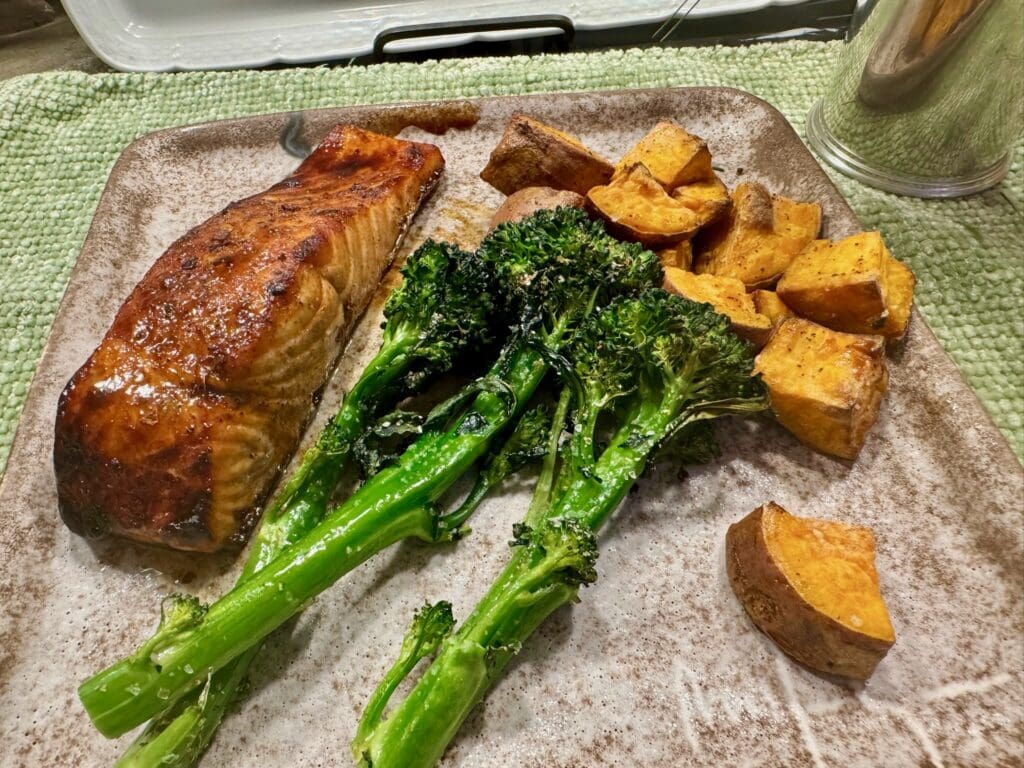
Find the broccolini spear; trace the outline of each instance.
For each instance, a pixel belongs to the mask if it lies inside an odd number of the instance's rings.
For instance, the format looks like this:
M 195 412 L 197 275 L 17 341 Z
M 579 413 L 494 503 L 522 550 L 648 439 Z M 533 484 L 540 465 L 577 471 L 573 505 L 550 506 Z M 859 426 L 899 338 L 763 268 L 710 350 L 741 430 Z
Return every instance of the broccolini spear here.
M 539 503 L 532 504 L 524 522 L 513 527 L 512 558 L 462 626 L 442 642 L 439 653 L 404 700 L 384 719 L 385 696 L 376 694 L 353 743 L 353 753 L 363 768 L 427 768 L 435 765 L 465 719 L 534 630 L 558 607 L 577 600 L 579 588 L 596 580 L 596 535 L 662 445 L 725 413 L 751 413 L 767 407 L 761 381 L 752 377 L 753 356 L 748 346 L 729 331 L 728 322 L 709 307 L 658 291 L 617 301 L 593 317 L 568 350 L 574 396 L 573 433 L 564 452 L 551 497 L 541 488 Z M 597 424 L 608 419 L 613 423 L 607 448 L 597 450 Z M 397 667 L 388 675 L 388 690 L 393 692 L 405 667 Z M 706 449 L 706 433 L 696 432 L 696 443 Z
M 188 623 L 160 633 L 136 652 L 86 681 L 79 689 L 80 698 L 97 728 L 108 737 L 117 736 L 164 711 L 183 695 L 203 684 L 208 676 L 257 643 L 335 581 L 374 554 L 404 538 L 415 537 L 428 541 L 449 540 L 465 521 L 448 519 L 436 509 L 438 499 L 487 452 L 493 440 L 519 415 L 559 353 L 585 319 L 617 295 L 634 294 L 659 283 L 661 270 L 655 256 L 641 247 L 616 241 L 578 209 L 558 209 L 500 226 L 485 239 L 477 254 L 495 271 L 498 294 L 507 297 L 513 322 L 511 334 L 488 373 L 454 398 L 453 419 L 432 419 L 396 462 L 380 471 L 313 529 L 266 565 L 255 579 L 247 579 Z
M 348 463 L 352 447 L 378 412 L 404 397 L 415 393 L 435 374 L 449 370 L 459 356 L 493 342 L 496 302 L 491 269 L 483 260 L 450 244 L 429 240 L 412 253 L 402 268 L 403 281 L 390 295 L 385 305 L 382 344 L 344 400 L 342 406 L 302 457 L 299 466 L 265 512 L 238 582 L 250 579 L 287 546 L 302 537 L 324 517 L 329 499 Z M 118 761 L 118 766 L 193 766 L 206 749 L 261 646 L 256 645 L 214 674 L 201 689 L 179 699 L 174 706 L 152 721 Z M 164 611 L 187 617 L 201 615 L 202 607 L 194 599 L 171 597 Z

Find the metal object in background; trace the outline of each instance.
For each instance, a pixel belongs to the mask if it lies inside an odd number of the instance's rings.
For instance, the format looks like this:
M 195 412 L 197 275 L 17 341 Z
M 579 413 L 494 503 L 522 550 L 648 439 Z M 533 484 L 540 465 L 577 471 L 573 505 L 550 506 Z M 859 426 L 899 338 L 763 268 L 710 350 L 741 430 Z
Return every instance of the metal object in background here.
M 870 14 L 845 48 L 828 92 L 808 116 L 807 133 L 810 145 L 836 169 L 867 184 L 896 193 L 922 197 L 956 197 L 985 190 L 1001 181 L 1009 171 L 1011 146 L 1022 129 L 1024 86 L 1024 17 L 1019 0 L 877 0 Z
M 561 51 L 569 50 L 575 34 L 573 20 L 563 15 L 551 14 L 545 15 L 468 20 L 456 22 L 446 22 L 426 23 L 394 27 L 381 32 L 374 39 L 372 56 L 375 62 L 384 61 L 387 46 L 405 40 L 435 38 L 440 41 L 453 36 L 459 37 L 481 32 L 510 32 L 516 37 L 521 37 L 524 31 L 531 30 L 542 33 L 549 31 L 557 32 Z
M 669 14 L 655 22 L 637 23 L 624 13 L 620 24 L 599 29 L 575 24 L 574 35 L 564 28 L 549 24 L 518 24 L 517 28 L 529 31 L 527 27 L 534 26 L 533 35 L 521 35 L 513 39 L 496 40 L 492 37 L 486 41 L 452 45 L 441 50 L 437 46 L 424 50 L 380 50 L 380 35 L 373 55 L 353 58 L 350 62 L 359 64 L 392 61 L 420 62 L 443 55 L 447 58 L 548 53 L 565 51 L 567 44 L 573 51 L 652 46 L 744 45 L 760 42 L 791 40 L 835 40 L 844 38 L 856 6 L 856 0 L 807 0 L 776 5 L 767 3 L 757 9 L 727 14 L 707 14 L 704 0 L 683 0 L 674 6 Z M 442 34 L 450 39 L 472 37 L 475 31 L 460 23 L 446 24 Z M 537 26 L 546 26 L 551 34 L 537 35 Z M 389 42 L 394 29 L 383 33 Z
M 810 40 L 823 41 L 843 38 L 855 12 L 856 0 L 805 0 L 796 4 L 771 6 L 752 12 L 738 13 L 728 17 L 703 17 L 696 14 L 701 8 L 702 0 L 682 0 L 673 14 L 654 30 L 650 37 L 650 42 L 668 45 L 745 45 L 763 42 L 777 42 L 787 40 Z M 628 28 L 620 31 L 628 34 Z

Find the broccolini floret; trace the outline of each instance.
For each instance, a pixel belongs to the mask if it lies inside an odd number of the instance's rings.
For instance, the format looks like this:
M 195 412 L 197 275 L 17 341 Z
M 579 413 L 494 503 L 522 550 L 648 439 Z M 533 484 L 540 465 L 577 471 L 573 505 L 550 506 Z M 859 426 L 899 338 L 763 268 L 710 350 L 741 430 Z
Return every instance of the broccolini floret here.
M 434 374 L 450 370 L 467 350 L 479 350 L 493 342 L 505 299 L 495 293 L 496 281 L 492 266 L 477 256 L 449 243 L 428 240 L 413 253 L 402 267 L 403 282 L 391 293 L 385 304 L 382 349 L 398 345 L 409 360 L 405 380 L 400 388 L 400 394 L 415 392 Z

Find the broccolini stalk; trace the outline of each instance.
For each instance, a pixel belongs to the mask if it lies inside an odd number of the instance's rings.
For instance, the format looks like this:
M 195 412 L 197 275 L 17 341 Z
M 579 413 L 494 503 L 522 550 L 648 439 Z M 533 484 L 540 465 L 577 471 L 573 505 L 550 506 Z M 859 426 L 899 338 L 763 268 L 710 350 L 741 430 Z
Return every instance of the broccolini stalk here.
M 274 559 L 284 548 L 302 537 L 321 521 L 355 443 L 377 411 L 400 398 L 415 393 L 434 374 L 448 370 L 460 355 L 492 342 L 492 317 L 495 307 L 490 265 L 450 244 L 429 240 L 412 253 L 402 268 L 403 282 L 391 293 L 385 305 L 381 347 L 342 402 L 342 406 L 301 459 L 300 464 L 264 514 L 238 582 L 245 582 Z M 150 724 L 119 760 L 118 766 L 194 766 L 205 751 L 260 649 L 258 644 L 212 675 L 203 687 L 183 697 Z
M 544 378 L 549 366 L 585 319 L 617 295 L 635 294 L 658 283 L 661 271 L 655 256 L 639 247 L 615 241 L 577 209 L 561 209 L 500 226 L 483 241 L 477 255 L 495 271 L 500 295 L 507 297 L 514 322 L 512 334 L 487 376 L 470 387 L 477 393 L 452 424 L 426 429 L 398 459 L 369 480 L 317 526 L 264 567 L 256 577 L 243 581 L 188 626 L 181 626 L 83 683 L 78 695 L 97 728 L 107 736 L 117 736 L 167 709 L 180 697 L 205 682 L 205 678 L 253 646 L 347 572 L 386 547 L 408 536 L 431 541 L 450 536 L 451 528 L 435 510 L 436 501 L 487 452 L 493 440 L 505 431 Z
M 596 579 L 597 533 L 663 444 L 674 438 L 686 438 L 705 421 L 727 413 L 750 413 L 767 407 L 761 381 L 752 377 L 753 356 L 748 346 L 729 331 L 727 321 L 707 306 L 659 292 L 618 300 L 592 318 L 567 351 L 574 383 L 573 433 L 548 502 L 532 506 L 526 523 L 515 526 L 511 560 L 460 628 L 443 641 L 439 653 L 404 700 L 372 730 L 364 729 L 355 748 L 361 766 L 376 768 L 428 768 L 435 765 L 465 719 L 534 630 L 558 607 L 577 600 L 579 587 Z M 597 425 L 604 420 L 613 421 L 609 446 L 597 452 Z M 694 433 L 695 445 L 707 450 L 706 433 Z
M 419 661 L 434 654 L 445 637 L 449 635 L 454 625 L 451 604 L 445 600 L 432 605 L 428 604 L 418 610 L 411 626 L 404 637 L 399 658 L 386 674 L 370 699 L 358 727 L 354 743 L 359 743 L 364 732 L 372 731 L 382 717 L 387 702 L 399 684 L 415 667 Z
M 258 644 L 210 677 L 204 686 L 182 698 L 169 710 L 151 721 L 115 764 L 117 768 L 187 768 L 198 763 L 213 737 L 226 712 L 236 700 L 251 663 L 262 647 Z

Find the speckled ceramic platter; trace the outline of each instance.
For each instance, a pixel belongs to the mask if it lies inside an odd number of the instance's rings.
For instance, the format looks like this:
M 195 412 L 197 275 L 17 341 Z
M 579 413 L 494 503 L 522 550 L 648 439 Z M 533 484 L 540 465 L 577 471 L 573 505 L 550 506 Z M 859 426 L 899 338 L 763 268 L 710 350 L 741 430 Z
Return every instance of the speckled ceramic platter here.
M 880 418 L 860 459 L 850 464 L 816 455 L 768 420 L 729 424 L 720 430 L 723 459 L 680 480 L 675 471 L 656 470 L 625 503 L 603 536 L 598 583 L 584 591 L 582 603 L 559 612 L 533 637 L 483 706 L 472 715 L 443 761 L 448 767 L 735 766 L 972 766 L 1024 765 L 1024 559 L 1021 466 L 920 317 L 915 317 L 903 355 L 890 359 L 891 387 Z M 51 465 L 51 437 L 58 392 L 98 341 L 129 289 L 172 240 L 231 201 L 273 184 L 298 163 L 278 142 L 289 116 L 276 115 L 169 130 L 144 137 L 127 148 L 114 169 L 73 274 L 26 406 L 0 496 L 0 765 L 108 766 L 127 743 L 107 741 L 92 729 L 74 694 L 79 681 L 134 647 L 155 624 L 160 596 L 178 589 L 212 598 L 228 587 L 241 561 L 144 550 L 120 541 L 91 546 L 65 529 L 58 519 Z M 299 620 L 274 637 L 253 670 L 250 694 L 223 726 L 204 763 L 213 766 L 348 765 L 347 746 L 363 703 L 388 663 L 415 608 L 427 599 L 449 598 L 464 617 L 504 561 L 511 525 L 525 509 L 529 483 L 521 482 L 485 504 L 474 520 L 474 534 L 455 546 L 402 545 L 375 558 L 323 595 Z M 473 244 L 500 196 L 476 177 L 512 112 L 525 111 L 577 134 L 606 156 L 617 157 L 659 118 L 673 118 L 707 139 L 726 183 L 757 179 L 779 193 L 823 203 L 827 236 L 842 236 L 860 228 L 852 212 L 778 111 L 750 95 L 728 89 L 684 89 L 492 99 L 469 103 L 322 110 L 305 114 L 300 139 L 313 144 L 335 123 L 346 121 L 439 144 L 448 162 L 445 179 L 409 234 L 406 251 L 431 234 Z M 858 687 L 823 678 L 794 664 L 752 626 L 728 587 L 722 545 L 727 526 L 771 498 L 800 515 L 854 521 L 872 526 L 878 538 L 878 568 L 898 640 L 869 683 Z M 357 327 L 320 411 L 324 418 L 375 345 L 380 300 Z

